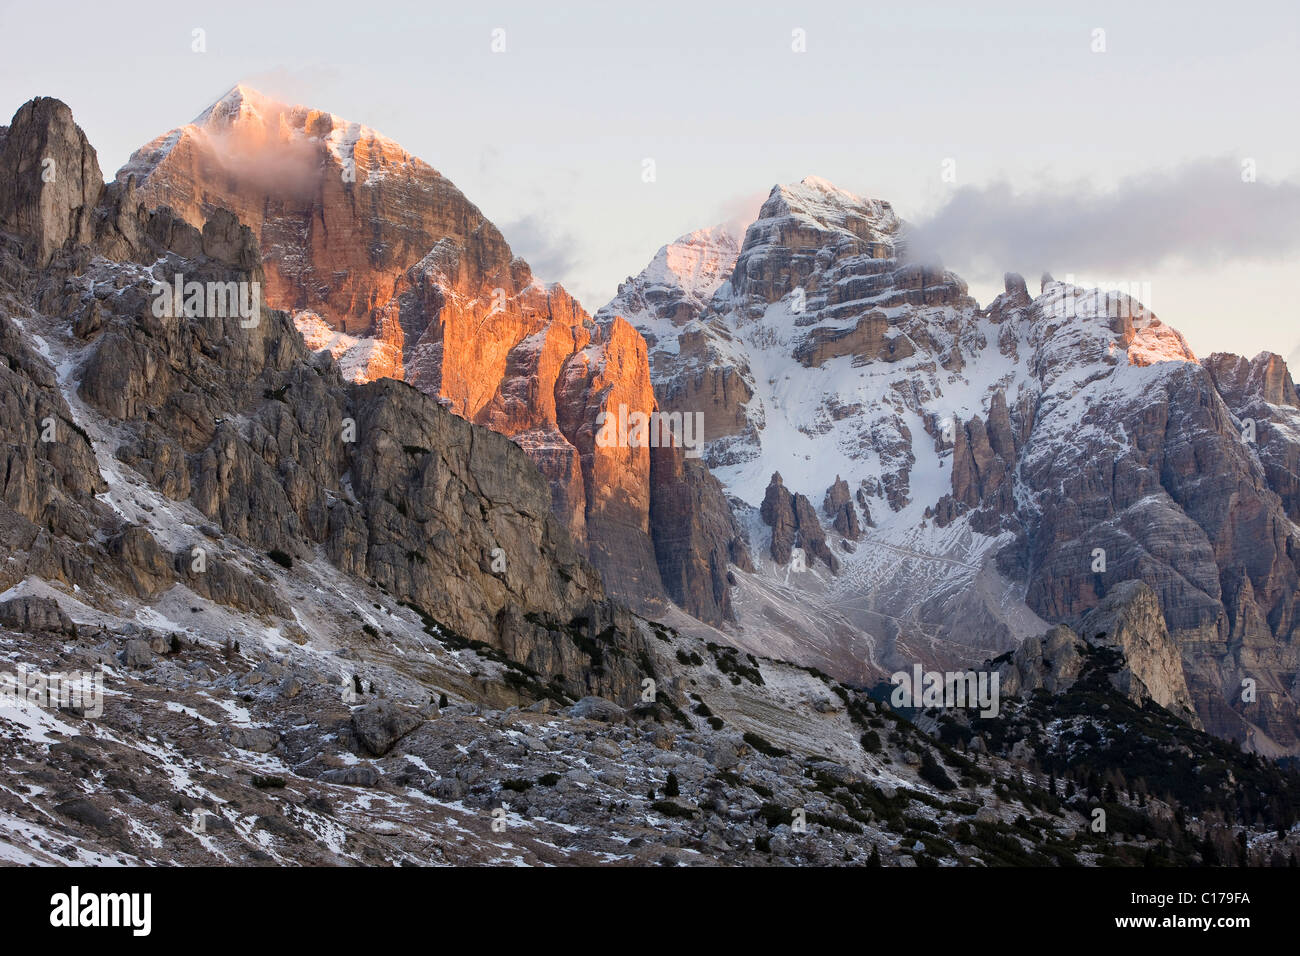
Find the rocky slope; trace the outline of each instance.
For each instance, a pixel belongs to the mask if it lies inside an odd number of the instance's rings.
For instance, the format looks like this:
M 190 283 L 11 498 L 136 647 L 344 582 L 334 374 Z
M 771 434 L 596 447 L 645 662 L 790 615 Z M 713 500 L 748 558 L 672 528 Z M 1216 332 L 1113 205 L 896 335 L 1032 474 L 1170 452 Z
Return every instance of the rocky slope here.
M 1149 700 L 1194 726 L 1199 726 L 1185 678 L 1181 657 L 1168 632 L 1155 593 L 1143 582 L 1129 581 L 1111 590 L 1102 602 L 1083 615 L 1077 635 L 1069 626 L 1057 625 L 1040 638 L 1026 640 L 1001 668 L 1001 689 L 1012 696 L 1027 696 L 1041 687 L 1054 694 L 1071 689 L 1085 667 L 1090 648 L 1113 648 L 1123 662 L 1110 677 L 1113 686 L 1138 706 Z
M 674 479 L 651 474 L 656 464 L 649 448 L 603 447 L 595 440 L 601 414 L 648 413 L 656 408 L 642 336 L 625 323 L 596 324 L 562 286 L 540 284 L 492 223 L 444 176 L 379 133 L 322 111 L 280 103 L 239 85 L 189 124 L 144 145 L 117 174 L 118 183 L 133 183 L 142 202 L 169 207 L 198 228 L 216 209 L 226 209 L 251 228 L 261 246 L 268 304 L 290 312 L 312 349 L 328 349 L 354 382 L 397 377 L 438 398 L 458 415 L 515 439 L 548 478 L 555 512 L 620 598 L 651 612 L 669 595 L 700 618 L 719 623 L 728 616 L 727 600 L 705 600 L 673 581 L 665 593 L 658 567 L 668 537 L 654 531 L 701 520 L 695 513 L 661 509 L 694 504 L 689 496 L 654 495 L 651 487 Z M 700 550 L 667 556 L 668 564 L 704 562 L 713 543 L 703 542 Z
M 521 448 L 399 380 L 349 383 L 328 351 L 310 351 L 284 311 L 266 308 L 254 317 L 156 314 L 159 292 L 178 274 L 206 283 L 263 281 L 263 259 L 251 229 L 217 209 L 199 227 L 142 203 L 130 183 L 102 184 L 88 143 L 61 102 L 34 100 L 0 136 L 0 403 L 5 436 L 0 518 L 9 552 L 0 570 L 0 676 L 100 673 L 103 697 L 62 702 L 28 695 L 0 697 L 0 861 L 13 864 L 344 864 L 450 863 L 995 865 L 1072 863 L 1209 862 L 1237 849 L 1233 826 L 1243 821 L 1241 862 L 1283 863 L 1296 851 L 1300 784 L 1202 736 L 1154 703 L 1159 645 L 1148 646 L 1149 600 L 1118 605 L 1117 679 L 1094 688 L 1087 667 L 1076 682 L 1111 702 L 1091 721 L 1095 742 L 1050 723 L 1027 736 L 1044 716 L 1040 697 L 986 723 L 963 713 L 905 715 L 823 674 L 675 632 L 612 601 L 553 509 L 547 480 Z M 1155 769 L 1212 751 L 1213 808 L 1197 786 L 1176 795 L 1154 770 L 1127 793 L 1103 789 L 1076 764 L 1119 747 L 1148 753 Z M 727 565 L 745 575 L 741 553 L 717 548 L 678 573 L 721 601 Z M 657 494 L 716 499 L 716 479 L 675 453 Z M 717 542 L 737 533 L 727 513 L 703 509 L 681 535 Z M 35 172 L 31 142 L 67 174 L 56 189 Z M 655 541 L 658 566 L 696 545 Z M 1100 835 L 1090 825 L 1099 800 L 1117 824 Z
M 328 353 L 309 353 L 284 313 L 266 308 L 253 322 L 204 314 L 175 319 L 155 317 L 155 289 L 178 273 L 199 281 L 260 281 L 260 256 L 252 233 L 225 210 L 216 212 L 200 232 L 166 210 L 148 211 L 130 189 L 90 179 L 81 194 L 98 196 L 93 243 L 67 245 L 40 271 L 41 248 L 35 244 L 6 257 L 6 415 L 30 442 L 14 442 L 4 491 L 10 525 L 28 560 L 11 559 L 4 573 L 7 587 L 31 573 L 110 600 L 122 582 L 95 570 L 121 568 L 128 592 L 145 599 L 183 581 L 203 594 L 214 589 L 247 609 L 284 612 L 248 574 L 246 548 L 276 554 L 285 562 L 323 560 L 436 618 L 466 640 L 491 643 L 553 675 L 564 675 L 618 698 L 635 693 L 640 679 L 620 658 L 594 670 L 579 649 L 595 640 L 626 641 L 629 656 L 642 648 L 630 615 L 605 597 L 600 579 L 550 512 L 548 487 L 527 457 L 511 441 L 453 415 L 416 389 L 387 379 L 361 386 L 344 383 Z M 0 156 L 0 175 L 32 191 L 19 200 L 39 210 L 43 188 L 15 166 L 12 134 Z M 40 100 L 41 122 L 86 147 L 65 106 Z M 130 500 L 135 473 L 157 488 L 146 503 Z M 205 571 L 194 572 L 188 554 L 203 550 Z M 228 535 L 241 543 L 229 553 L 223 544 Z M 18 232 L 22 218 L 2 222 Z
M 713 430 L 706 457 L 747 530 L 757 572 L 736 572 L 739 643 L 821 666 L 843 678 L 866 681 L 916 661 L 938 664 L 1011 649 L 1055 622 L 1073 622 L 1127 582 L 1144 581 L 1153 589 L 1181 659 L 1197 714 L 1207 727 L 1270 754 L 1300 750 L 1295 627 L 1297 426 L 1295 389 L 1280 357 L 1216 356 L 1199 363 L 1179 334 L 1131 298 L 1045 280 L 1035 298 L 1019 276 L 1008 275 L 1004 294 L 981 310 L 956 275 L 909 259 L 906 228 L 886 202 L 857 197 L 818 179 L 773 188 L 726 278 L 720 248 L 706 283 L 689 267 L 674 277 L 664 253 L 597 315 L 607 322 L 624 315 L 648 337 L 657 398 L 668 410 L 704 410 Z M 796 533 L 826 556 L 791 565 Z M 823 505 L 808 521 L 792 517 L 799 498 Z M 1244 699 L 1245 680 L 1259 692 Z

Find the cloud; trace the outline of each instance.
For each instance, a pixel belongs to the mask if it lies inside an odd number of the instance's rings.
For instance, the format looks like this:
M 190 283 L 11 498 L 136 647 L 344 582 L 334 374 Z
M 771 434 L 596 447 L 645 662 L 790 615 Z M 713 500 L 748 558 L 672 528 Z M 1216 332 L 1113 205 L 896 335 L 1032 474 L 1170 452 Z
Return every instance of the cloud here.
M 717 221 L 738 237 L 743 237 L 746 230 L 757 218 L 761 207 L 770 194 L 770 189 L 731 197 L 720 205 L 717 215 Z
M 551 218 L 542 214 L 530 214 L 501 225 L 500 230 L 510 244 L 513 253 L 527 260 L 535 276 L 547 282 L 557 281 L 569 285 L 582 262 L 577 254 L 579 243 L 573 235 L 557 227 Z
M 323 147 L 310 140 L 293 139 L 283 141 L 267 137 L 261 129 L 254 129 L 246 132 L 215 130 L 206 134 L 214 154 L 238 184 L 237 190 L 247 190 L 254 194 L 264 194 L 287 197 L 296 204 L 307 205 L 313 201 L 324 170 L 321 158 Z
M 1100 191 L 1087 184 L 1017 193 L 1005 180 L 986 186 L 960 188 L 935 215 L 909 229 L 909 242 L 913 257 L 939 260 L 955 270 L 987 275 L 1013 269 L 1029 274 L 1045 270 L 1059 273 L 1104 270 L 1126 276 L 1172 264 L 1204 263 L 1209 267 L 1235 261 L 1274 261 L 1295 255 L 1300 248 L 1300 183 L 1243 181 L 1243 165 L 1230 158 L 1200 160 L 1169 170 L 1151 171 L 1122 180 L 1114 189 Z

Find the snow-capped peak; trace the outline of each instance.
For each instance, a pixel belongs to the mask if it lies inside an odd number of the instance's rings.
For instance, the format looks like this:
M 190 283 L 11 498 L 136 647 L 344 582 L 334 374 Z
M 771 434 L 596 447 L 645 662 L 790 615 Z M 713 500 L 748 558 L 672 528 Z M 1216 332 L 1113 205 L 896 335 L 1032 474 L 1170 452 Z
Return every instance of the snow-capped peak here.
M 847 204 L 861 204 L 865 202 L 863 198 L 849 191 L 837 186 L 826 179 L 816 176 L 806 176 L 799 183 L 776 187 L 790 194 L 814 194 Z
M 666 330 L 655 328 L 661 320 L 671 325 L 681 325 L 693 319 L 709 301 L 717 289 L 731 277 L 741 246 L 741 239 L 731 227 L 724 224 L 693 231 L 661 247 L 644 270 L 621 284 L 617 296 L 597 312 L 597 319 L 603 323 L 620 314 L 635 326 L 658 335 Z
M 740 238 L 724 224 L 692 232 L 661 248 L 643 275 L 649 281 L 675 285 L 691 298 L 705 302 L 730 275 L 740 248 Z
M 251 87 L 241 83 L 235 85 L 221 97 L 202 112 L 192 121 L 193 125 L 207 126 L 218 120 L 229 122 L 239 118 L 261 119 L 292 109 L 289 105 L 271 98 Z

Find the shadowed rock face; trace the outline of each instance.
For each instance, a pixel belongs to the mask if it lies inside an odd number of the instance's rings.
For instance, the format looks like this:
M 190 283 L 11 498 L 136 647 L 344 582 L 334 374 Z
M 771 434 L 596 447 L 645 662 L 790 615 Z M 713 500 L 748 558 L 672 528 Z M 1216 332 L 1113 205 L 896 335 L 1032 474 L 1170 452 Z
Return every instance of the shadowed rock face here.
M 1168 633 L 1159 603 L 1153 590 L 1142 581 L 1128 581 L 1111 588 L 1101 603 L 1086 612 L 1079 625 L 1079 632 L 1084 640 L 1097 645 L 1118 648 L 1123 655 L 1125 666 L 1113 681 L 1117 689 L 1137 703 L 1150 699 L 1195 726 L 1200 726 L 1185 678 L 1181 655 Z
M 779 473 L 774 472 L 760 511 L 760 516 L 772 529 L 770 554 L 780 565 L 790 561 L 795 546 L 803 547 L 812 557 L 820 559 L 833 571 L 838 570 L 839 563 L 826 544 L 825 533 L 809 500 L 802 494 L 791 495 L 784 485 Z
M 52 98 L 35 98 L 19 108 L 6 132 L 0 134 L 0 228 L 26 237 L 25 258 L 37 267 L 45 266 L 56 251 L 69 242 L 86 242 L 92 234 L 92 214 L 104 186 L 95 151 L 75 124 L 69 107 Z
M 1111 683 L 1137 705 L 1150 700 L 1195 726 L 1200 726 L 1185 678 L 1181 656 L 1165 625 L 1156 593 L 1142 581 L 1126 581 L 1113 588 L 1101 603 L 1086 613 L 1075 629 L 1058 624 L 1040 638 L 1027 640 L 1000 669 L 1002 691 L 1023 697 L 1042 687 L 1055 695 L 1070 688 L 1083 668 L 1085 646 L 1114 648 L 1122 654 L 1122 666 L 1111 677 Z
M 1300 400 L 1285 361 L 1276 354 L 1264 352 L 1251 359 L 1226 353 L 1215 353 L 1202 361 L 1223 401 L 1241 426 L 1243 434 L 1250 430 L 1254 433 L 1254 449 L 1260 460 L 1268 485 L 1280 498 L 1288 516 L 1294 521 L 1300 521 L 1300 444 L 1289 428 L 1289 423 L 1300 408 Z
M 859 538 L 861 529 L 847 482 L 837 475 L 836 480 L 828 489 L 823 504 L 823 511 L 832 521 L 832 525 L 836 532 L 852 542 Z
M 457 414 L 516 440 L 548 479 L 554 512 L 622 599 L 648 611 L 661 606 L 666 596 L 656 568 L 648 449 L 598 447 L 594 441 L 600 415 L 655 410 L 644 341 L 626 322 L 598 326 L 561 286 L 540 284 L 494 226 L 454 185 L 430 166 L 371 129 L 320 111 L 278 103 L 246 87 L 236 87 L 189 125 L 170 132 L 139 149 L 116 176 L 150 206 L 170 205 L 185 220 L 199 227 L 218 209 L 230 209 L 260 241 L 268 303 L 293 314 L 313 348 L 332 351 L 346 377 L 359 381 L 398 377 L 436 398 Z M 690 612 L 712 613 L 694 602 L 689 589 L 674 587 L 668 592 Z
M 431 396 L 391 378 L 361 385 L 345 382 L 329 353 L 310 353 L 285 312 L 267 308 L 251 323 L 206 313 L 175 319 L 155 315 L 154 286 L 182 273 L 189 282 L 264 282 L 256 237 L 227 210 L 215 211 L 199 230 L 166 209 L 150 212 L 130 185 L 113 184 L 91 216 L 70 209 L 84 194 L 68 194 L 20 239 L 49 235 L 47 223 L 93 221 L 93 239 L 79 246 L 71 235 L 40 271 L 18 262 L 9 237 L 1 248 L 5 301 L 67 320 L 78 336 L 75 396 L 113 432 L 107 454 L 158 475 L 162 493 L 188 504 L 211 522 L 212 569 L 193 572 L 184 529 L 131 522 L 93 497 L 106 489 L 94 448 L 76 422 L 58 382 L 7 317 L 0 325 L 0 343 L 10 360 L 0 364 L 0 400 L 11 427 L 27 429 L 21 445 L 9 446 L 1 520 L 26 556 L 24 566 L 7 568 L 4 586 L 31 574 L 105 596 L 114 590 L 152 600 L 179 581 L 214 600 L 271 613 L 291 613 L 261 583 L 218 555 L 234 545 L 279 554 L 286 564 L 322 553 L 339 569 L 418 608 L 448 633 L 497 648 L 539 675 L 556 676 L 573 698 L 592 692 L 631 703 L 643 677 L 634 659 L 644 640 L 627 609 L 607 598 L 599 576 L 552 513 L 548 482 L 513 441 L 453 414 Z M 25 109 L 23 123 L 44 122 L 43 132 L 22 127 L 34 142 L 49 142 L 62 129 L 67 108 Z M 40 441 L 42 428 L 54 429 L 55 441 Z
M 660 574 L 670 592 L 689 594 L 688 600 L 679 603 L 697 608 L 696 617 L 715 625 L 734 620 L 728 578 L 730 564 L 751 571 L 752 565 L 744 537 L 728 507 L 719 482 L 700 461 L 685 459 L 681 449 L 669 448 L 652 451 L 652 499 L 655 513 L 676 517 L 657 523 L 654 529 L 655 554 Z

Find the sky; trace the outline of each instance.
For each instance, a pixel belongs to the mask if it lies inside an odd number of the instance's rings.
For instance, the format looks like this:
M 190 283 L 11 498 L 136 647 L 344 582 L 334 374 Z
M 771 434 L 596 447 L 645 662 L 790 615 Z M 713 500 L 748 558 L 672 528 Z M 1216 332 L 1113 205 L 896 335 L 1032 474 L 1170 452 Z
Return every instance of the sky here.
M 1300 258 L 1300 132 L 1294 100 L 1300 85 L 1300 3 L 1266 0 L 1234 8 L 1197 2 L 772 3 L 747 2 L 357 3 L 33 3 L 0 0 L 0 115 L 7 117 L 33 95 L 55 96 L 69 103 L 110 177 L 138 145 L 191 120 L 237 82 L 371 126 L 433 165 L 480 207 L 542 279 L 562 282 L 593 312 L 664 243 L 695 229 L 751 214 L 774 185 L 818 175 L 856 193 L 890 200 L 930 251 L 966 279 L 982 304 L 1001 290 L 1003 271 L 1021 271 L 1034 291 L 1041 271 L 1139 289 L 1159 317 L 1183 331 L 1196 353 L 1274 351 L 1290 357 L 1300 345 L 1300 312 L 1293 289 Z

